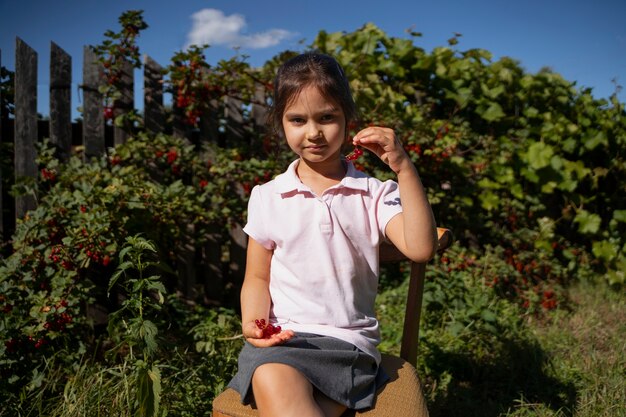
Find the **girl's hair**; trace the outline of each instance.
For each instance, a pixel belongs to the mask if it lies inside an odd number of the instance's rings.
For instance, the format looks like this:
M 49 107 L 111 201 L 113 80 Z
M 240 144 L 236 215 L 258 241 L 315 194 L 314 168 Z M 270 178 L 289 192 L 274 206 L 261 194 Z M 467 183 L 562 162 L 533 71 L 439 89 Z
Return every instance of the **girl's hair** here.
M 312 86 L 316 87 L 324 97 L 333 101 L 342 109 L 346 120 L 346 136 L 348 129 L 349 123 L 357 119 L 357 112 L 348 81 L 342 68 L 334 58 L 325 54 L 314 52 L 306 52 L 288 60 L 279 68 L 274 81 L 274 90 L 273 101 L 268 116 L 268 122 L 276 134 L 283 135 L 282 118 L 287 107 L 305 87 Z

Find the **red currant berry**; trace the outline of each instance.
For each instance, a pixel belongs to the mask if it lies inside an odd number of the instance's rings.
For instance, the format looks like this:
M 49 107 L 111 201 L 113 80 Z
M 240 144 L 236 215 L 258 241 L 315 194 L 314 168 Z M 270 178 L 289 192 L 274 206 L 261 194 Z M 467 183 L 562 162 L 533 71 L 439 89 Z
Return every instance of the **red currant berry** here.
M 281 332 L 281 327 L 279 326 L 274 326 L 274 325 L 270 323 L 266 323 L 265 319 L 255 319 L 255 323 L 257 327 L 263 331 L 262 333 L 262 337 L 265 338 L 269 338 L 273 335 Z
M 363 154 L 363 150 L 361 148 L 357 147 L 355 147 L 353 151 L 353 152 L 346 156 L 346 160 L 351 161 L 355 160 L 360 156 Z
M 112 107 L 105 107 L 104 110 L 104 117 L 106 120 L 110 120 L 111 119 L 114 117 L 114 112 Z

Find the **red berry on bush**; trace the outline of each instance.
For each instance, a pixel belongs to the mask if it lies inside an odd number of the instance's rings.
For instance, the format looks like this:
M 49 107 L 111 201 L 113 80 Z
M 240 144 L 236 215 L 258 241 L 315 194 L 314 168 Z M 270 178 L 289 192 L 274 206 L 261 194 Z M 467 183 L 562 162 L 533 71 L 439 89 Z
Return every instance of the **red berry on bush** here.
M 105 107 L 103 112 L 104 114 L 104 118 L 107 120 L 109 120 L 113 118 L 114 116 L 114 112 L 112 107 L 108 106 L 106 107 Z
M 5 342 L 5 346 L 7 350 L 7 352 L 12 353 L 16 351 L 19 343 L 16 339 L 11 339 Z
M 167 161 L 169 164 L 173 164 L 176 160 L 178 158 L 178 154 L 176 150 L 175 149 L 171 149 L 167 154 Z
M 54 181 L 56 178 L 56 174 L 54 171 L 43 168 L 41 171 L 42 178 L 45 180 Z

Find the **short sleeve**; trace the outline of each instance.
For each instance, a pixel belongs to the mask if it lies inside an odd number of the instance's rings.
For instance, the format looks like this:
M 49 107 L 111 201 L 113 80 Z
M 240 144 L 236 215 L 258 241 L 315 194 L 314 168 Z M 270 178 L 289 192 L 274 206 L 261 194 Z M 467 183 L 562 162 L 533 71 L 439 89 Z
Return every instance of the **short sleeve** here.
M 263 191 L 261 186 L 257 185 L 252 190 L 250 198 L 248 202 L 248 209 L 247 222 L 243 230 L 248 236 L 252 238 L 268 250 L 271 250 L 275 248 L 275 244 L 270 235 L 265 219 L 268 212 L 267 206 L 264 202 L 263 195 Z
M 380 188 L 377 193 L 377 221 L 379 226 L 379 230 L 382 236 L 386 237 L 385 231 L 388 223 L 394 216 L 402 212 L 402 207 L 399 189 L 397 182 L 389 180 L 382 183 Z

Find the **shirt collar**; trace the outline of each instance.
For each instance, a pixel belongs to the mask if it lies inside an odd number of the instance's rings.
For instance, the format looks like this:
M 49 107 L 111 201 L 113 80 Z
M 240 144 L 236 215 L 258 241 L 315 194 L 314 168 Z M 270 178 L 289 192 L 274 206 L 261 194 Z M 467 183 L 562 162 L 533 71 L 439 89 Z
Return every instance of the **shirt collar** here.
M 298 192 L 311 192 L 310 188 L 301 182 L 297 175 L 296 169 L 300 160 L 294 160 L 285 172 L 275 178 L 276 192 L 282 194 L 295 191 Z M 366 174 L 356 169 L 351 161 L 343 161 L 347 166 L 347 173 L 338 185 L 334 186 L 340 188 L 348 188 L 367 192 L 369 188 L 368 178 Z

